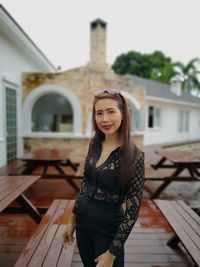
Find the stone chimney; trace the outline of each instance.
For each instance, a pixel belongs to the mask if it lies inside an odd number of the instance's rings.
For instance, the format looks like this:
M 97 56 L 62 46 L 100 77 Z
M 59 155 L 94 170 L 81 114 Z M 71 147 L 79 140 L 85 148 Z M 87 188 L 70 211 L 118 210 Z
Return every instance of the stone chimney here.
M 171 82 L 171 92 L 172 92 L 177 95 L 179 96 L 181 95 L 182 87 L 181 89 L 183 80 L 181 76 L 177 75 L 178 76 L 173 77 L 170 82 Z
M 91 26 L 90 39 L 91 44 L 90 47 L 90 65 L 98 67 L 104 67 L 106 64 L 106 22 L 100 19 L 97 19 L 92 22 L 91 21 L 90 28 Z

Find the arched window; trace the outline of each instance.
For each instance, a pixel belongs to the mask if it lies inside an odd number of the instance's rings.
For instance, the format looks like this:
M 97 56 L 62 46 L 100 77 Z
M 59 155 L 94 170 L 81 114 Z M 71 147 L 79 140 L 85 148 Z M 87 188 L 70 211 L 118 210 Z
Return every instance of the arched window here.
M 54 93 L 48 93 L 46 94 L 41 96 L 35 103 L 32 110 L 32 132 L 72 132 L 73 130 L 73 113 L 71 105 L 69 101 L 62 95 Z

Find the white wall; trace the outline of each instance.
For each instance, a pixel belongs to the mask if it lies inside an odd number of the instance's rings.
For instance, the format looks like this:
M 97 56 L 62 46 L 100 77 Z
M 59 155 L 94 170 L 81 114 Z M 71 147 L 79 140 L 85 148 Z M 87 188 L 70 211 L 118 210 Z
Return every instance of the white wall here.
M 31 72 L 46 71 L 48 70 L 43 67 L 42 69 L 40 62 L 35 60 L 35 63 L 33 59 L 34 58 L 32 54 L 28 54 L 28 51 L 21 45 L 17 42 L 15 42 L 8 37 L 2 32 L 0 30 L 0 73 L 6 74 L 10 74 L 8 75 L 14 77 L 19 81 L 21 80 L 21 72 Z
M 25 50 L 23 46 L 19 47 L 19 42 L 16 43 L 7 36 L 0 30 L 0 166 L 6 164 L 6 130 L 5 125 L 6 127 L 5 118 L 5 85 L 13 87 L 17 90 L 18 118 L 18 131 L 19 135 L 18 140 L 18 156 L 21 156 L 23 153 L 23 144 L 22 139 L 20 135 L 21 131 L 21 115 L 22 111 L 21 106 L 22 87 L 21 82 L 21 72 L 32 72 L 49 71 L 46 69 L 45 71 L 44 67 L 41 67 L 37 61 L 34 62 L 32 54 L 28 54 L 26 48 Z
M 188 140 L 200 139 L 200 121 L 199 123 L 200 117 L 200 106 L 192 106 L 181 104 L 173 104 L 167 103 L 151 100 L 146 100 L 146 122 L 144 140 L 144 145 L 159 144 L 171 142 L 190 141 Z M 153 106 L 157 107 L 161 109 L 161 125 L 160 129 L 154 129 L 148 128 L 148 106 Z M 189 116 L 189 132 L 178 132 L 178 110 L 189 110 L 190 115 Z

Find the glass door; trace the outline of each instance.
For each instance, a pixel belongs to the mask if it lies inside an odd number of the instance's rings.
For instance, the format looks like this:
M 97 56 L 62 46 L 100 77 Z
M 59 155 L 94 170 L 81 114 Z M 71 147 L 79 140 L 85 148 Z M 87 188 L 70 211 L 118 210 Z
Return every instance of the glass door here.
M 16 159 L 17 155 L 17 107 L 16 90 L 12 89 L 13 88 L 6 87 L 6 127 L 7 133 L 6 137 L 7 145 L 7 160 L 8 162 L 14 159 Z

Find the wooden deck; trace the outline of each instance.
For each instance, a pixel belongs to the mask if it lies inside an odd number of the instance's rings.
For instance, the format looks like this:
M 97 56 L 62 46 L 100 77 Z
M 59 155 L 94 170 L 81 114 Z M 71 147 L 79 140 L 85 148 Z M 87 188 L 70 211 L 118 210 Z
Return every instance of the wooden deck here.
M 172 236 L 172 231 L 171 229 L 162 215 L 156 208 L 152 201 L 143 199 L 140 216 L 135 226 L 126 243 L 125 248 L 126 255 L 125 258 L 125 267 L 181 267 L 192 266 L 192 262 L 187 254 L 182 252 L 179 248 L 175 250 L 170 248 L 166 245 L 166 241 Z M 11 267 L 18 257 L 22 249 L 27 243 L 37 226 L 31 218 L 23 213 L 22 215 L 16 214 L 0 214 L 0 267 Z M 83 266 L 81 262 L 77 247 L 76 247 L 71 267 L 81 267 Z M 51 203 L 52 199 L 47 199 L 44 201 L 34 201 L 34 204 L 42 206 L 47 206 Z
M 188 267 L 194 266 L 190 258 L 183 248 L 172 249 L 166 245 L 166 242 L 173 234 L 172 230 L 163 216 L 153 203 L 152 201 L 148 200 L 148 195 L 144 194 L 144 198 L 142 202 L 142 206 L 139 218 L 125 245 L 125 267 Z M 0 213 L 0 267 L 12 267 L 19 256 L 21 251 L 26 245 L 36 229 L 37 225 L 27 214 L 18 214 Z M 63 180 L 52 179 L 50 180 L 41 179 L 29 189 L 26 191 L 26 195 L 31 198 L 32 202 L 38 207 L 48 207 L 54 198 L 64 198 L 73 199 L 77 195 L 72 188 Z M 173 198 L 187 200 L 197 199 L 197 195 L 192 192 L 192 187 L 187 184 L 181 191 L 179 183 L 176 187 L 172 185 L 166 193 L 160 196 L 166 198 Z M 81 267 L 83 266 L 81 262 L 77 246 L 73 258 L 73 264 L 69 267 Z M 159 183 L 148 181 L 149 186 L 152 186 L 152 189 L 156 188 Z M 148 150 L 149 156 L 153 152 L 155 148 L 149 148 Z M 81 182 L 76 180 L 77 185 Z M 152 159 L 151 155 L 147 160 Z

